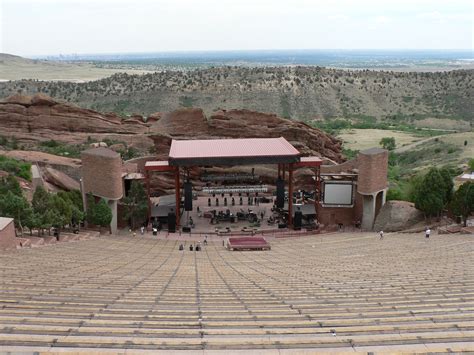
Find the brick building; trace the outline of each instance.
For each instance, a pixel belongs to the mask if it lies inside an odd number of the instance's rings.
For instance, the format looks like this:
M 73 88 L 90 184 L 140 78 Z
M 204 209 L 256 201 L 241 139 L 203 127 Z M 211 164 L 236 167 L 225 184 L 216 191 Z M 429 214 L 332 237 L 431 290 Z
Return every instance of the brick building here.
M 14 221 L 12 218 L 0 217 L 0 250 L 5 249 L 10 249 L 16 247 L 16 236 L 15 232 Z
M 339 224 L 350 225 L 357 221 L 361 221 L 361 227 L 366 230 L 372 230 L 375 219 L 381 207 L 385 204 L 388 187 L 388 180 L 387 176 L 388 168 L 388 151 L 380 148 L 371 148 L 359 152 L 358 156 L 354 159 L 338 165 L 325 165 L 321 166 L 321 175 L 327 177 L 336 176 L 340 179 L 348 181 L 352 175 L 355 187 L 353 199 L 353 203 L 345 206 L 326 206 L 323 204 L 318 204 L 318 220 L 324 224 Z

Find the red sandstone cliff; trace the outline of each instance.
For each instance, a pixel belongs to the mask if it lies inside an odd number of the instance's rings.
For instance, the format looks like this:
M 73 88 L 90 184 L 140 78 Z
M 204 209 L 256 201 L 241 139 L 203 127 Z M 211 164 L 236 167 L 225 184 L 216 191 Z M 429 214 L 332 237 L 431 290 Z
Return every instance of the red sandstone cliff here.
M 194 108 L 179 110 L 165 114 L 162 118 L 151 126 L 151 138 L 155 141 L 156 151 L 160 153 L 160 158 L 166 158 L 169 148 L 172 139 L 202 139 L 225 138 L 247 138 L 284 137 L 291 143 L 305 156 L 312 155 L 330 159 L 340 163 L 343 159 L 341 153 L 341 141 L 323 132 L 304 123 L 281 118 L 274 114 L 263 113 L 246 110 L 217 111 L 208 120 L 202 110 Z
M 14 95 L 0 102 L 0 134 L 9 137 L 13 136 L 27 146 L 36 142 L 51 139 L 73 144 L 84 143 L 90 135 L 96 139 L 115 138 L 146 151 L 154 144 L 156 153 L 156 159 L 166 159 L 172 139 L 250 138 L 278 137 L 283 136 L 290 142 L 305 156 L 313 155 L 339 162 L 343 160 L 341 153 L 341 141 L 303 123 L 282 118 L 274 114 L 256 112 L 244 110 L 217 111 L 207 119 L 201 109 L 196 108 L 179 110 L 167 113 L 158 113 L 151 118 L 148 123 L 144 123 L 138 114 L 125 121 L 115 114 L 105 114 L 57 101 L 43 94 L 31 96 Z M 274 166 L 259 166 L 257 172 L 269 181 L 275 177 Z M 305 180 L 311 173 L 302 169 L 295 176 L 297 180 Z M 171 182 L 163 186 L 173 186 Z M 162 178 L 155 177 L 155 182 Z M 78 178 L 73 174 L 68 175 Z

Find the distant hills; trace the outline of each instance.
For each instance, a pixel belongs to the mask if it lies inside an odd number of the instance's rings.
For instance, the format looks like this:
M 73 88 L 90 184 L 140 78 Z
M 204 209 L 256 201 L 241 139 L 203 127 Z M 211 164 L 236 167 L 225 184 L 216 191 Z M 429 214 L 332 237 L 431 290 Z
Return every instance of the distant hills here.
M 56 61 L 33 59 L 24 58 L 19 56 L 4 53 L 0 53 L 0 81 L 27 79 L 50 80 L 63 80 L 80 82 L 102 78 L 112 75 L 123 70 L 104 68 L 99 68 L 88 62 L 76 62 Z M 143 73 L 143 70 L 129 70 L 130 73 Z
M 6 97 L 19 92 L 26 94 L 45 93 L 55 98 L 100 111 L 112 111 L 122 115 L 137 113 L 146 115 L 159 111 L 171 111 L 184 107 L 202 107 L 207 114 L 219 109 L 248 109 L 263 112 L 271 112 L 289 118 L 308 120 L 319 120 L 327 118 L 347 118 L 369 123 L 375 121 L 416 123 L 421 121 L 433 124 L 433 119 L 440 118 L 468 123 L 473 121 L 474 70 L 459 70 L 444 72 L 401 72 L 331 69 L 312 66 L 306 67 L 220 67 L 182 71 L 167 71 L 136 75 L 120 73 L 98 80 L 80 83 L 25 80 L 0 83 L 0 97 Z M 47 67 L 51 64 L 40 64 Z

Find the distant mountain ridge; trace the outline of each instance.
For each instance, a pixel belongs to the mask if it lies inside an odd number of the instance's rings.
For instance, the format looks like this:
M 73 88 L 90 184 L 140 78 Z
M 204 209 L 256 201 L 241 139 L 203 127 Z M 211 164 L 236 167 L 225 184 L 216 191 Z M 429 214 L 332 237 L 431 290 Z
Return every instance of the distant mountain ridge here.
M 171 111 L 185 107 L 202 107 L 207 115 L 218 109 L 246 109 L 277 114 L 284 117 L 308 120 L 338 117 L 352 117 L 372 120 L 405 121 L 436 117 L 468 121 L 473 121 L 474 70 L 459 70 L 444 72 L 423 73 L 332 69 L 311 66 L 307 67 L 220 67 L 187 71 L 167 71 L 138 75 L 118 74 L 99 80 L 82 83 L 60 82 L 41 82 L 30 80 L 0 83 L 0 96 L 6 97 L 20 91 L 24 94 L 46 93 L 52 97 L 72 102 L 99 111 L 111 111 L 125 115 L 135 113 L 146 115 L 158 111 Z

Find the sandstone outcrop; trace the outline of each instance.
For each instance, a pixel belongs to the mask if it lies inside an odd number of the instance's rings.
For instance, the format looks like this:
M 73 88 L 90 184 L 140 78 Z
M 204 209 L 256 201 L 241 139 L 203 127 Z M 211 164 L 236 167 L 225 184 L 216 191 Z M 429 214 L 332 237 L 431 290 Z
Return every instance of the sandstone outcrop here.
M 341 142 L 318 129 L 309 126 L 304 123 L 281 118 L 274 114 L 257 112 L 246 110 L 219 110 L 207 118 L 202 109 L 196 108 L 181 109 L 171 112 L 157 112 L 148 116 L 147 123 L 143 123 L 143 116 L 135 115 L 125 120 L 113 113 L 103 113 L 78 107 L 68 103 L 59 102 L 43 94 L 37 94 L 33 96 L 14 95 L 0 102 L 0 129 L 1 135 L 15 138 L 28 149 L 29 144 L 33 146 L 39 142 L 52 139 L 71 144 L 83 144 L 89 141 L 90 137 L 97 141 L 107 138 L 113 141 L 126 143 L 128 147 L 133 147 L 143 152 L 150 152 L 152 147 L 155 155 L 152 159 L 166 159 L 172 139 L 258 138 L 283 136 L 299 150 L 303 156 L 318 156 L 330 163 L 344 161 L 341 152 Z M 61 157 L 47 156 L 43 153 L 27 151 L 11 151 L 4 154 L 59 170 L 78 181 L 80 162 Z M 276 166 L 256 167 L 264 182 L 273 182 L 276 176 Z M 310 177 L 313 173 L 306 169 L 300 169 L 295 174 L 295 183 L 311 183 Z M 174 185 L 170 176 L 154 174 L 152 184 L 160 180 L 160 186 L 172 189 Z M 198 168 L 191 172 L 195 176 L 201 172 Z M 122 149 L 122 145 L 115 145 L 116 150 Z
M 164 114 L 158 121 L 150 126 L 151 137 L 154 141 L 158 159 L 166 160 L 167 158 L 172 139 L 205 139 L 228 138 L 276 138 L 281 136 L 285 138 L 305 156 L 318 156 L 330 164 L 344 161 L 341 152 L 341 142 L 325 133 L 304 123 L 281 118 L 274 114 L 262 113 L 246 110 L 220 110 L 207 118 L 202 110 L 198 108 L 187 108 Z M 298 169 L 294 175 L 296 187 L 312 189 L 314 184 L 311 178 L 313 172 L 307 169 Z M 262 182 L 273 186 L 276 176 L 276 166 L 255 166 L 256 171 L 261 176 Z M 165 183 L 166 177 L 160 176 L 152 176 L 152 185 L 173 187 L 171 181 Z M 248 166 L 231 168 L 226 166 L 226 171 L 246 171 L 252 168 Z M 203 168 L 195 168 L 190 171 L 191 177 L 199 175 Z M 219 167 L 205 170 L 210 173 L 222 173 Z M 195 186 L 200 184 L 195 179 Z
M 43 171 L 43 175 L 46 181 L 58 187 L 63 190 L 69 191 L 76 190 L 80 190 L 79 182 L 73 179 L 64 173 L 55 169 L 47 167 Z
M 337 162 L 342 162 L 343 158 L 341 154 L 341 141 L 325 133 L 302 122 L 282 118 L 274 114 L 256 112 L 247 110 L 223 110 L 215 112 L 208 120 L 201 109 L 192 108 L 174 111 L 163 115 L 161 119 L 151 126 L 152 138 L 155 142 L 156 150 L 162 158 L 166 158 L 172 139 L 204 139 L 227 138 L 259 138 L 284 137 L 291 143 L 305 156 L 312 155 L 330 159 Z
M 378 231 L 382 230 L 386 232 L 393 232 L 408 229 L 424 219 L 423 213 L 415 208 L 413 203 L 402 201 L 397 201 L 387 201 L 380 211 L 376 218 L 374 225 L 374 230 Z
M 144 123 L 134 119 L 125 121 L 115 114 L 111 113 L 104 114 L 88 109 L 84 109 L 68 103 L 59 102 L 43 94 L 37 94 L 33 96 L 14 95 L 0 102 L 0 131 L 3 136 L 16 138 L 20 144 L 30 145 L 42 141 L 52 139 L 71 144 L 83 144 L 89 136 L 99 140 L 104 138 L 117 139 L 111 135 L 119 135 L 121 140 L 127 142 L 132 141 L 134 136 L 146 134 L 148 128 Z M 146 149 L 152 145 L 152 141 L 142 136 L 141 141 L 148 142 Z

